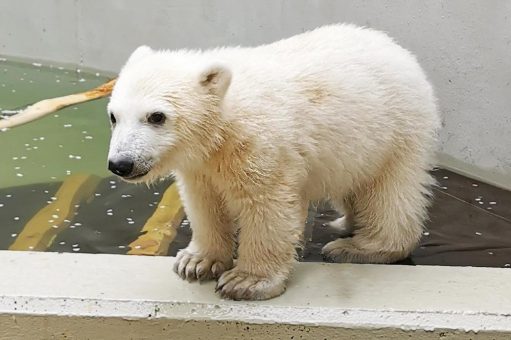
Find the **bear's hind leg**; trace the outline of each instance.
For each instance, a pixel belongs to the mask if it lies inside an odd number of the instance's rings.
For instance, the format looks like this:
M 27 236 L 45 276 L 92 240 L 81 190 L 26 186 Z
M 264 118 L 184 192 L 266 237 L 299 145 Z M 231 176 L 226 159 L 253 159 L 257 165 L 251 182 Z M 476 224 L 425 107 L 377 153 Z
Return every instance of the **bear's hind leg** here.
M 353 237 L 335 240 L 324 246 L 322 253 L 328 259 L 334 262 L 369 263 L 392 263 L 405 258 L 412 252 L 419 242 L 423 228 L 423 223 L 426 217 L 426 212 L 429 200 L 429 187 L 433 182 L 431 175 L 426 171 L 417 167 L 413 169 L 397 169 L 393 167 L 360 189 L 354 196 L 355 218 L 358 224 Z

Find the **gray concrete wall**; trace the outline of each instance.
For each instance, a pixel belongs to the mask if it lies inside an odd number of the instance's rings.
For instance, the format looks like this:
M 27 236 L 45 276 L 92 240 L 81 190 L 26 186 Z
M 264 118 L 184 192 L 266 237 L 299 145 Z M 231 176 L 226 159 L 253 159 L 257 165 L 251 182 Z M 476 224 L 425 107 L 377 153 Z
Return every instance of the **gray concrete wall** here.
M 505 186 L 511 186 L 511 24 L 511 0 L 482 1 L 478 0 L 396 0 L 392 1 L 372 0 L 176 0 L 109 0 L 105 1 L 23 0 L 0 0 L 0 54 L 75 63 L 116 72 L 136 45 L 145 44 L 160 48 L 205 47 L 230 44 L 255 45 L 286 37 L 327 23 L 350 22 L 387 31 L 404 46 L 415 52 L 435 85 L 444 117 L 444 128 L 441 134 L 442 162 L 450 166 Z

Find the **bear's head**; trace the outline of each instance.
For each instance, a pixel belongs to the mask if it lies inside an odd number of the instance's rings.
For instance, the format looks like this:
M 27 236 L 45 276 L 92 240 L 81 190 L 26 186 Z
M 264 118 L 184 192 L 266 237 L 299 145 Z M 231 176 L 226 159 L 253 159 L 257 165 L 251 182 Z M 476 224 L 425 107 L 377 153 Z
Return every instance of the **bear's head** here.
M 150 182 L 169 175 L 174 169 L 181 169 L 198 164 L 222 142 L 223 130 L 222 110 L 223 100 L 231 82 L 231 71 L 222 64 L 204 60 L 200 53 L 187 51 L 155 51 L 145 45 L 135 50 L 121 71 L 112 93 L 107 112 L 112 125 L 112 133 L 108 158 L 108 167 L 114 173 L 131 182 Z

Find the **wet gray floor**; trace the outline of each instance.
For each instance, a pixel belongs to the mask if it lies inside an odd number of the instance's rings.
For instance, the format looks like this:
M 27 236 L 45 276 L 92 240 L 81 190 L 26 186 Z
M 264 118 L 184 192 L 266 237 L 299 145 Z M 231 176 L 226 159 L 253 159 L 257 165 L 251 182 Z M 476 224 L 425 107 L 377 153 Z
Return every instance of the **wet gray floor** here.
M 434 189 L 435 197 L 430 212 L 430 217 L 420 245 L 409 258 L 399 262 L 405 264 L 466 266 L 511 267 L 511 192 L 467 178 L 446 170 L 433 171 L 440 185 Z M 128 245 L 140 235 L 139 231 L 146 220 L 151 216 L 170 180 L 150 188 L 123 183 L 113 177 L 104 180 L 96 189 L 94 199 L 81 205 L 73 219 L 69 221 L 68 227 L 57 236 L 48 251 L 125 254 L 129 249 Z M 0 249 L 7 249 L 33 214 L 43 207 L 60 185 L 59 183 L 31 185 L 7 189 L 0 193 L 0 226 Z M 301 252 L 300 261 L 323 261 L 320 251 L 324 244 L 339 237 L 335 231 L 323 225 L 339 216 L 326 204 L 319 204 L 318 208 L 311 208 L 307 226 L 305 247 Z M 191 236 L 190 225 L 185 218 L 169 250 L 168 255 L 174 256 L 178 250 L 186 246 Z

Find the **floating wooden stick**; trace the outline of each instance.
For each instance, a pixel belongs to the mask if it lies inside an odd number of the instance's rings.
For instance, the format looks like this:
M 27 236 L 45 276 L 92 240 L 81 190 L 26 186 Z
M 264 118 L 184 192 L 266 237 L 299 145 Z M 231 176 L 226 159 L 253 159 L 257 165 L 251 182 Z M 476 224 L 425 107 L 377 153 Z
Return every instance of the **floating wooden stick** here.
M 81 93 L 48 99 L 44 99 L 29 106 L 13 116 L 0 120 L 0 129 L 10 128 L 25 124 L 69 106 L 97 99 L 108 96 L 112 91 L 116 78 L 93 89 Z
M 147 221 L 141 231 L 141 235 L 129 245 L 131 247 L 127 254 L 134 255 L 167 255 L 169 246 L 174 239 L 177 233 L 177 229 L 184 217 L 184 209 L 182 205 L 176 184 L 174 183 L 166 190 L 159 204 L 154 213 Z
M 76 205 L 92 198 L 95 189 L 100 182 L 100 176 L 78 174 L 67 177 L 55 195 L 55 200 L 51 203 L 47 205 L 36 214 L 31 219 L 25 226 L 14 242 L 9 248 L 9 250 L 24 250 L 43 251 L 50 247 L 57 235 L 69 226 L 68 222 L 73 218 L 78 206 Z

